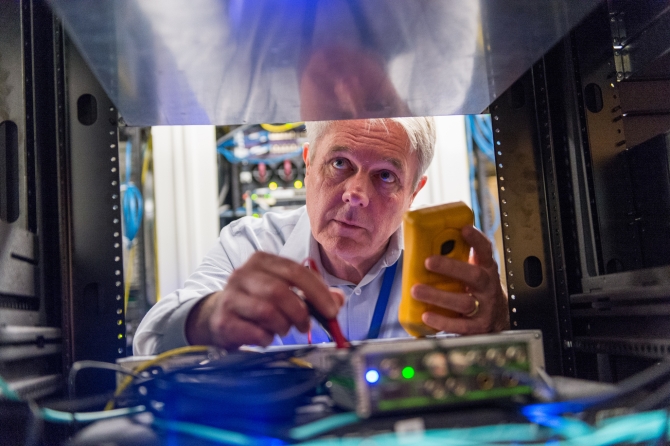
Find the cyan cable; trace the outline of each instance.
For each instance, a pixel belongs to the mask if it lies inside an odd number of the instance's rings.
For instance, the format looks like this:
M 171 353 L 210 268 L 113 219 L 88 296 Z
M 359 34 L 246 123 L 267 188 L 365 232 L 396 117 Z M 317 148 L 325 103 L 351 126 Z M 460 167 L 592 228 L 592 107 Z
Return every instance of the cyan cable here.
M 64 412 L 46 408 L 41 408 L 41 413 L 44 420 L 55 423 L 70 423 L 75 422 L 86 423 L 108 419 L 132 415 L 144 412 L 146 411 L 146 407 L 142 405 L 133 407 L 117 409 L 107 411 L 103 411 L 76 413 Z
M 640 414 L 628 415 L 606 420 L 597 427 L 583 426 L 581 421 L 567 418 L 557 422 L 556 428 L 550 429 L 540 427 L 534 424 L 505 424 L 466 428 L 430 430 L 402 435 L 392 433 L 375 435 L 364 438 L 358 437 L 332 438 L 301 443 L 304 446 L 358 446 L 364 440 L 373 444 L 394 445 L 449 446 L 460 446 L 520 444 L 527 446 L 553 445 L 560 446 L 605 446 L 619 444 L 638 444 L 655 440 L 660 437 L 667 439 L 669 434 L 666 419 L 666 411 L 657 411 Z M 556 438 L 558 434 L 564 438 Z M 572 435 L 568 439 L 565 435 Z
M 164 430 L 171 431 L 214 442 L 221 444 L 239 446 L 278 446 L 286 444 L 286 443 L 278 439 L 266 437 L 254 437 L 241 433 L 199 424 L 187 422 L 169 420 L 165 420 L 155 417 L 153 425 Z
M 1 396 L 12 401 L 21 401 L 21 399 L 17 393 L 12 389 L 10 387 L 8 383 L 1 377 L 0 378 L 0 390 L 2 391 Z
M 289 431 L 289 435 L 296 440 L 303 440 L 314 437 L 333 430 L 337 428 L 356 423 L 361 419 L 353 412 L 349 412 L 347 413 L 337 414 L 317 421 L 293 428 Z
M 46 421 L 57 423 L 65 423 L 80 422 L 85 423 L 124 416 L 132 415 L 146 411 L 146 407 L 142 405 L 134 407 L 118 409 L 109 411 L 87 412 L 68 412 L 60 411 L 48 408 L 35 408 L 36 414 Z M 13 401 L 22 401 L 18 394 L 10 388 L 9 384 L 0 376 L 0 390 L 2 390 L 2 396 Z
M 535 442 L 547 440 L 549 432 L 532 424 L 502 424 L 496 425 L 467 428 L 444 429 L 428 430 L 421 432 L 403 434 L 389 433 L 374 435 L 366 438 L 356 437 L 331 438 L 300 443 L 304 446 L 359 446 L 365 439 L 365 443 L 384 445 L 399 446 L 417 445 L 426 446 L 481 446 Z

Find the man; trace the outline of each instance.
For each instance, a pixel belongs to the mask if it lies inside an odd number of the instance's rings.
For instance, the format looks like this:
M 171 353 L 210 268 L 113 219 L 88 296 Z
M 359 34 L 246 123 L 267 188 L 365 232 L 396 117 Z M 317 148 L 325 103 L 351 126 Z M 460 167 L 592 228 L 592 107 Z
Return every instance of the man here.
M 306 166 L 306 207 L 284 214 L 267 214 L 261 219 L 245 218 L 232 223 L 222 230 L 220 240 L 181 289 L 161 300 L 147 315 L 138 329 L 134 343 L 135 354 L 153 354 L 189 344 L 206 344 L 231 349 L 244 345 L 295 344 L 306 343 L 309 330 L 314 343 L 329 340 L 322 328 L 311 322 L 304 299 L 327 318 L 337 317 L 347 338 L 354 340 L 368 338 L 373 313 L 385 278 L 397 263 L 397 273 L 391 275 L 388 308 L 382 308 L 384 318 L 377 337 L 408 336 L 397 322 L 401 283 L 402 242 L 401 229 L 402 216 L 426 182 L 424 173 L 432 158 L 435 139 L 433 118 L 395 118 L 387 119 L 319 122 L 308 123 L 308 135 L 312 145 L 306 144 L 303 153 Z M 461 318 L 447 318 L 430 312 L 423 315 L 423 322 L 439 331 L 470 334 L 498 331 L 508 327 L 507 300 L 501 286 L 490 243 L 482 233 L 471 227 L 463 228 L 463 237 L 473 248 L 472 264 L 468 264 L 440 256 L 426 258 L 425 267 L 434 272 L 462 281 L 467 286 L 467 293 L 449 293 L 419 283 L 412 288 L 412 297 L 467 315 Z M 301 263 L 307 256 L 314 259 L 321 274 L 303 267 Z M 295 288 L 302 290 L 303 298 L 296 294 Z

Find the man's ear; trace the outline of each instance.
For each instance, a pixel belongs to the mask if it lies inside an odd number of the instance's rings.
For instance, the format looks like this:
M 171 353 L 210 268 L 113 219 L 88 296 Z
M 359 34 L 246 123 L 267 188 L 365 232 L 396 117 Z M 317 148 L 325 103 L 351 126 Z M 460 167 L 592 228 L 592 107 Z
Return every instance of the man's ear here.
M 304 142 L 302 155 L 306 168 L 309 167 L 309 143 L 305 143 Z
M 411 205 L 416 196 L 419 192 L 425 185 L 427 181 L 427 176 L 425 175 L 423 176 L 422 176 L 418 183 L 416 188 L 412 195 L 410 202 L 410 206 Z

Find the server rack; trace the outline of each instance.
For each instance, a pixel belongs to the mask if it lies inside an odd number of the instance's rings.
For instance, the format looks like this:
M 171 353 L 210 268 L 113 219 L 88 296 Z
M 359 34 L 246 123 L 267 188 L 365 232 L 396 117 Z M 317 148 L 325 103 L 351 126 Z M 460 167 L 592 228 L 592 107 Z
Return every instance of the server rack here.
M 541 328 L 545 334 L 548 370 L 552 373 L 615 381 L 670 353 L 670 329 L 667 318 L 670 295 L 670 262 L 665 258 L 663 214 L 650 212 L 663 200 L 648 202 L 645 182 L 637 182 L 635 150 L 653 138 L 661 148 L 669 123 L 667 54 L 669 9 L 658 2 L 610 1 L 603 5 L 491 105 L 497 156 L 496 160 L 512 328 Z M 57 393 L 72 362 L 81 359 L 112 361 L 125 354 L 118 159 L 118 113 L 46 5 L 40 1 L 0 1 L 3 38 L 0 84 L 3 158 L 0 225 L 3 243 L 0 276 L 0 371 L 28 397 Z M 82 394 L 109 389 L 114 383 L 110 380 L 80 380 Z M 665 188 L 662 170 L 654 174 L 652 192 Z M 650 148 L 652 158 L 660 167 L 666 150 Z
M 125 354 L 121 236 L 118 159 L 118 113 L 46 4 L 29 0 L 0 2 L 3 35 L 0 74 L 2 138 L 3 175 L 1 228 L 3 246 L 0 288 L 0 370 L 20 396 L 36 398 L 59 392 L 65 384 L 64 378 L 73 362 L 82 359 L 113 361 Z M 105 391 L 115 385 L 112 373 L 105 377 L 79 380 L 81 394 Z
M 670 354 L 670 322 L 667 303 L 670 298 L 670 183 L 668 176 L 670 109 L 667 93 L 670 76 L 668 57 L 670 12 L 666 6 L 651 2 L 612 1 L 604 3 L 495 102 L 490 107 L 496 143 L 496 157 L 512 328 L 542 328 L 550 373 L 615 382 Z

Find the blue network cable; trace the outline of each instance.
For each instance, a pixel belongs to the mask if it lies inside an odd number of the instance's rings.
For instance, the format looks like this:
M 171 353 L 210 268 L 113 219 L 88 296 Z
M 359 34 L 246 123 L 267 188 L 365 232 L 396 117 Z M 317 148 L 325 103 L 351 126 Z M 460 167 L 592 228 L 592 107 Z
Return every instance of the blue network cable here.
M 122 207 L 123 213 L 125 234 L 130 247 L 139 230 L 142 222 L 143 208 L 143 197 L 138 187 L 131 181 L 132 165 L 132 145 L 129 140 L 126 145 L 126 172 L 124 185 L 125 189 L 122 200 Z
M 234 155 L 232 151 L 227 149 L 227 147 L 233 147 L 224 143 L 223 143 L 217 146 L 217 152 L 223 156 L 226 160 L 232 164 L 237 164 L 243 162 L 247 162 L 251 164 L 257 164 L 261 163 L 270 164 L 278 163 L 301 155 L 303 149 L 301 148 L 295 151 L 279 155 L 266 157 L 261 158 L 253 155 L 244 158 L 240 158 Z M 269 143 L 267 149 L 269 152 Z
M 466 116 L 466 139 L 469 162 L 469 179 L 472 209 L 474 214 L 475 224 L 477 228 L 481 229 L 481 224 L 480 217 L 481 213 L 477 191 L 475 186 L 476 174 L 476 160 L 474 148 L 474 138 L 472 128 L 472 116 Z
M 482 192 L 488 197 L 488 201 L 493 204 L 493 215 L 491 227 L 486 228 L 482 228 L 481 219 L 481 214 L 482 210 L 479 201 L 479 196 L 475 187 L 477 159 L 476 150 L 482 153 L 491 163 L 495 164 L 495 155 L 493 134 L 490 115 L 470 115 L 466 117 L 466 134 L 468 155 L 470 166 L 469 173 L 473 212 L 475 215 L 475 226 L 484 230 L 485 234 L 492 242 L 494 259 L 500 266 L 500 257 L 495 244 L 495 234 L 500 224 L 500 213 L 499 208 L 495 202 L 486 185 L 479 185 Z

